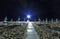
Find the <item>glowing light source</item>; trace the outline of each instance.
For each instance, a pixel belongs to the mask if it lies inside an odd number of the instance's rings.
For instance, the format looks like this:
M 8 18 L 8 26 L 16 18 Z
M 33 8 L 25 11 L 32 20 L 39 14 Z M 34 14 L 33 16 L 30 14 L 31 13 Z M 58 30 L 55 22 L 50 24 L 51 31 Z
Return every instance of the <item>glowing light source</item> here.
M 32 16 L 28 15 L 27 14 L 27 18 L 30 18 Z

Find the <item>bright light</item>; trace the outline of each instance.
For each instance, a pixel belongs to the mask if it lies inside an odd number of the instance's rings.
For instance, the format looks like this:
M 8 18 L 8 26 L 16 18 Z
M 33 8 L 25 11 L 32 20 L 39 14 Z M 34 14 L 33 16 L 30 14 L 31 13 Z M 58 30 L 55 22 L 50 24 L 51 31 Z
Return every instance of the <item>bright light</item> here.
M 30 15 L 27 15 L 27 18 L 30 18 Z

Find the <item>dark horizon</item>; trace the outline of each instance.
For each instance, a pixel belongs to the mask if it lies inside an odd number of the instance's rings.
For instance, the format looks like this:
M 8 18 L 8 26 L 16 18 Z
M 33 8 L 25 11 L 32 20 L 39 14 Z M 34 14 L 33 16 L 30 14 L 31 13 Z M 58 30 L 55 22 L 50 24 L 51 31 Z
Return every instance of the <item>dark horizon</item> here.
M 47 19 L 55 18 L 53 19 L 57 18 L 60 19 L 60 7 L 59 3 L 60 5 L 60 0 L 49 0 L 51 1 L 45 0 L 0 0 L 0 5 L 1 3 L 0 8 L 0 20 L 2 20 L 6 17 L 4 16 L 7 16 L 9 21 L 12 17 L 14 20 L 18 20 L 17 19 L 20 15 L 21 19 L 22 20 L 26 18 L 26 15 L 30 14 L 31 15 L 32 15 L 31 19 L 36 19 L 41 18 L 42 19 L 49 18 Z

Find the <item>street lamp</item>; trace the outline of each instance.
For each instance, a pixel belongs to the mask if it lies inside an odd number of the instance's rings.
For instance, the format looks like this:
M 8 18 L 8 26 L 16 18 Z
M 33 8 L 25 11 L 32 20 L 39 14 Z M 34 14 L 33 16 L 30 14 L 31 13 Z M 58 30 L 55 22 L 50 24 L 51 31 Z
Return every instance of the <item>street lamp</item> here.
M 30 15 L 29 15 L 27 15 L 28 20 L 27 20 L 28 22 L 31 17 Z
M 29 15 L 27 15 L 28 20 L 31 16 Z

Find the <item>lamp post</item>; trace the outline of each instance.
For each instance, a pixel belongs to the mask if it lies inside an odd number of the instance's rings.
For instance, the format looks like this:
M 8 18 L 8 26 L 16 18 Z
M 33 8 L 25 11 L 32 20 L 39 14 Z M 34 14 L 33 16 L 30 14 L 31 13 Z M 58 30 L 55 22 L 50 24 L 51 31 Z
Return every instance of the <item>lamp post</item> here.
M 16 22 L 17 22 L 16 25 L 20 25 L 20 19 L 21 21 L 20 17 L 19 17 Z
M 32 16 L 28 15 L 27 16 L 29 22 L 29 20 L 31 17 Z
M 58 23 L 58 19 L 56 17 L 56 23 Z
M 7 22 L 7 15 L 4 20 L 4 22 Z
M 4 25 L 8 26 L 7 25 L 7 15 L 4 20 Z
M 38 20 L 41 25 L 41 19 L 39 18 Z
M 52 25 L 54 22 L 53 17 L 51 20 Z
M 48 23 L 48 19 L 46 17 L 46 25 Z
M 18 18 L 18 21 L 20 21 L 20 18 Z

